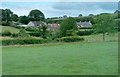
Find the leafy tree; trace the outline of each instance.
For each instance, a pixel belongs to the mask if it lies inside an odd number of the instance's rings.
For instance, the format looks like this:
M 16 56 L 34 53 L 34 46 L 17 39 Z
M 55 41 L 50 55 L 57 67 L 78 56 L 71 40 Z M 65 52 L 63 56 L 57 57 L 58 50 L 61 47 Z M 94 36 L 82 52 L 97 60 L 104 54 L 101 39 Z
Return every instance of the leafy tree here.
M 101 15 L 97 17 L 96 22 L 97 24 L 94 25 L 94 29 L 98 32 L 101 32 L 103 35 L 103 41 L 105 41 L 105 33 L 109 33 L 114 31 L 115 29 L 115 22 L 111 17 L 110 15 Z
M 26 16 L 20 16 L 19 18 L 19 22 L 24 24 L 28 24 L 29 20 L 30 19 Z
M 0 9 L 0 18 L 3 22 L 3 20 L 6 21 L 3 19 L 4 15 L 3 17 L 4 11 L 3 9 Z
M 4 21 L 9 25 L 10 25 L 10 21 L 12 21 L 11 18 L 11 17 L 13 13 L 10 9 L 7 9 L 3 10 L 5 9 L 0 9 L 1 13 L 2 12 L 0 16 L 2 19 L 2 21 Z
M 57 31 L 52 31 L 50 35 L 50 38 L 53 40 L 61 37 L 60 31 L 59 30 Z
M 47 26 L 45 24 L 41 24 L 43 25 L 39 27 L 39 32 L 42 37 L 43 38 L 47 38 Z
M 82 17 L 82 14 L 79 14 L 78 17 Z
M 45 19 L 46 23 L 54 23 L 54 20 L 52 19 L 46 19 L 46 21 Z
M 118 19 L 115 21 L 116 26 L 116 30 L 117 28 L 119 32 L 120 30 L 120 19 Z
M 45 38 L 46 38 L 47 28 L 47 26 L 42 26 L 42 37 Z
M 68 18 L 62 21 L 64 22 L 61 23 L 60 32 L 61 30 L 61 35 L 64 36 L 71 36 L 72 35 L 72 31 L 73 33 L 76 29 L 77 31 L 77 26 L 76 22 L 74 18 L 70 17 L 71 18 Z
M 94 17 L 86 16 L 84 17 L 77 17 L 75 18 L 76 22 L 79 22 L 82 21 L 80 22 L 91 21 L 93 25 L 94 21 Z
M 5 9 L 4 12 L 5 13 L 4 16 L 7 23 L 10 21 L 11 21 L 11 17 L 13 13 L 10 9 Z
M 63 18 L 67 18 L 67 15 L 64 15 Z
M 17 14 L 13 14 L 11 18 L 12 18 L 13 21 L 17 22 L 18 20 L 18 15 Z
M 95 15 L 93 14 L 89 14 L 90 17 L 93 17 Z
M 39 10 L 35 9 L 36 10 L 32 10 L 29 14 L 28 16 L 31 21 L 43 21 L 45 18 L 44 14 Z

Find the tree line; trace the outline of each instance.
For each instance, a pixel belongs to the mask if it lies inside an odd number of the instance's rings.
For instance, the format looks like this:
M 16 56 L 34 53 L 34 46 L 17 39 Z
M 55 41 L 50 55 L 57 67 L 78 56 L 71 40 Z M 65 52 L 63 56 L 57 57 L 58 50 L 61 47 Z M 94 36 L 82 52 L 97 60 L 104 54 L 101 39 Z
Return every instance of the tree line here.
M 36 10 L 31 10 L 28 16 L 23 15 L 25 16 L 18 16 L 18 15 L 13 13 L 10 9 L 0 9 L 0 13 L 1 11 L 0 15 L 0 19 L 1 19 L 3 24 L 2 25 L 10 26 L 8 25 L 10 25 L 12 21 L 21 23 L 26 24 L 28 24 L 29 21 L 44 21 L 45 19 L 45 17 L 43 13 L 39 10 L 35 9 Z
M 20 16 L 16 14 L 15 14 L 9 9 L 0 9 L 0 13 L 1 11 L 0 15 L 0 19 L 2 19 L 2 23 L 4 23 L 1 25 L 7 25 L 7 26 L 11 24 L 12 21 L 21 23 L 26 24 L 27 24 L 31 21 L 45 21 L 47 23 L 59 23 L 59 24 L 64 20 L 60 20 L 59 19 L 60 18 L 64 18 L 62 19 L 70 18 L 66 15 L 63 15 L 63 17 L 57 17 L 47 18 L 45 20 L 45 16 L 40 10 L 36 9 L 30 11 L 28 15 Z M 91 14 L 88 16 L 82 16 L 82 14 L 79 14 L 78 17 L 74 17 L 76 21 L 76 22 L 83 21 L 92 21 L 90 22 L 94 23 L 93 16 L 95 15 Z M 56 19 L 57 19 L 59 20 L 53 20 Z

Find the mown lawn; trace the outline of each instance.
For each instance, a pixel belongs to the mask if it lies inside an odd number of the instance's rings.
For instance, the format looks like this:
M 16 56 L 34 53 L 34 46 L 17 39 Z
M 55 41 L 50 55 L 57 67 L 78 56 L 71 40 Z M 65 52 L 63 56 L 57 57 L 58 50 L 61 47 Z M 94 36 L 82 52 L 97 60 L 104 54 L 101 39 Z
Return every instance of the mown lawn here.
M 3 50 L 2 54 L 3 58 L 3 75 L 51 75 L 49 74 L 56 75 L 117 75 L 118 69 L 118 47 L 117 42 L 96 42 L 94 43 L 79 43 L 61 44 L 54 44 L 30 46 L 14 46 L 4 47 L 2 48 Z

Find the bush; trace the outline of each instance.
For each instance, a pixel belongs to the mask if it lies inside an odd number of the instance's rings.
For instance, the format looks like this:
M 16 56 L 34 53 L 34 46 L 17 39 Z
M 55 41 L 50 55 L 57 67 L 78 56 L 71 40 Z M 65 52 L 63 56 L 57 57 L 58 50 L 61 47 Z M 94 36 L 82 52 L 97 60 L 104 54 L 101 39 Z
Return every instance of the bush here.
M 2 40 L 2 45 L 19 45 L 32 44 L 37 44 L 48 43 L 49 40 L 47 39 L 39 39 L 32 38 L 28 39 L 16 39 L 6 40 Z
M 3 22 L 2 21 L 2 26 L 9 26 L 10 24 L 11 23 Z
M 27 33 L 31 36 L 40 37 L 41 35 L 41 33 L 35 32 L 37 33 L 33 32 L 35 33 Z
M 87 35 L 91 35 L 93 32 L 93 30 L 87 30 L 85 31 L 79 31 L 78 30 L 77 35 L 82 36 Z
M 54 32 L 49 32 L 49 38 L 51 38 L 53 40 L 57 38 L 61 38 L 61 35 L 59 31 L 52 31 Z
M 77 36 L 70 36 L 66 37 L 63 37 L 59 39 L 55 39 L 58 41 L 67 42 L 77 42 L 85 40 L 83 39 L 85 38 L 81 38 Z
M 34 27 L 26 27 L 25 30 L 28 31 L 34 32 L 38 31 L 38 29 Z
M 9 31 L 4 31 L 3 33 L 2 31 L 2 36 L 11 36 L 11 32 Z
M 18 34 L 18 36 L 24 38 L 24 37 L 28 37 L 30 36 L 26 33 L 25 29 L 21 29 Z
M 16 33 L 13 33 L 12 32 L 11 37 L 17 37 L 20 36 Z

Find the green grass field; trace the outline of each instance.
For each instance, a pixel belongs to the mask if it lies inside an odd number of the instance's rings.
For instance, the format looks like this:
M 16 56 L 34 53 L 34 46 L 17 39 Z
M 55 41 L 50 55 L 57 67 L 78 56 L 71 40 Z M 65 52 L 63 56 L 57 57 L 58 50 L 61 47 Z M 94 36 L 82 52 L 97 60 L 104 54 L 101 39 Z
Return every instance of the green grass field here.
M 19 29 L 13 27 L 7 26 L 0 26 L 0 29 L 1 29 L 3 30 L 0 30 L 0 32 L 1 33 L 5 31 L 10 31 L 12 33 L 18 33 L 19 31 Z
M 93 35 L 82 36 L 80 36 L 84 38 L 86 42 L 99 42 L 97 41 L 102 42 L 103 40 L 103 35 L 101 34 L 91 34 Z M 120 32 L 116 33 L 112 33 L 108 35 L 105 35 L 105 41 L 117 41 L 118 39 L 118 35 Z
M 14 46 L 4 47 L 2 48 L 3 50 L 2 54 L 3 58 L 3 75 L 43 75 L 51 75 L 49 74 L 56 75 L 117 75 L 118 69 L 118 47 L 117 42 L 103 42 L 87 43 L 81 42 L 83 43 L 78 43 L 60 44 L 54 44 L 42 45 L 24 46 Z

